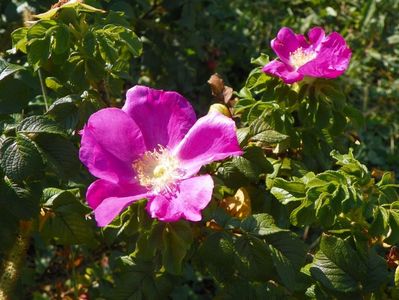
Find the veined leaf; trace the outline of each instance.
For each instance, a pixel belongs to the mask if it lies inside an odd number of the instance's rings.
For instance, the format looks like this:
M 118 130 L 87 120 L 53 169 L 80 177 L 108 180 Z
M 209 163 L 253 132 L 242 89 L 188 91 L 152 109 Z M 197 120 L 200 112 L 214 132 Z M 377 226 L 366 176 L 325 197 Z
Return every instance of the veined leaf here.
M 43 163 L 39 152 L 34 143 L 26 137 L 22 135 L 19 135 L 15 138 L 7 138 L 2 144 L 0 150 L 0 165 L 6 176 L 16 181 L 24 180 L 30 177 L 35 177 L 41 174 L 43 170 Z
M 66 134 L 64 130 L 55 123 L 55 122 L 48 118 L 44 116 L 32 116 L 25 119 L 18 125 L 17 130 L 20 133 L 30 134 L 31 133 L 47 133 L 54 134 L 62 136 L 66 136 Z

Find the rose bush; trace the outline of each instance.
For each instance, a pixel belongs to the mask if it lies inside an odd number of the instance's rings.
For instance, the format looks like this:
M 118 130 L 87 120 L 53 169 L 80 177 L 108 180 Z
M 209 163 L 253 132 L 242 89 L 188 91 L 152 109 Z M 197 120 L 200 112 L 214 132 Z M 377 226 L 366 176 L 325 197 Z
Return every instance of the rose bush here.
M 281 1 L 269 1 L 267 8 L 240 1 L 119 1 L 101 2 L 61 1 L 48 11 L 45 2 L 32 1 L 21 7 L 27 23 L 13 31 L 8 51 L 0 61 L 0 299 L 165 299 L 329 299 L 398 298 L 399 195 L 394 172 L 385 172 L 359 160 L 358 151 L 367 146 L 360 133 L 365 122 L 358 103 L 361 95 L 394 100 L 387 83 L 395 70 L 395 60 L 385 42 L 395 43 L 394 26 L 380 27 L 395 19 L 391 1 L 362 3 L 342 1 L 338 4 L 321 1 L 324 7 L 299 1 L 289 5 L 288 13 Z M 325 24 L 326 28 L 314 27 L 305 35 L 295 33 L 281 23 L 301 32 L 318 24 Z M 389 72 L 373 62 L 381 52 Z M 13 23 L 2 16 L 0 26 L 10 29 Z M 394 135 L 383 132 L 380 147 Z M 260 53 L 261 49 L 278 55 L 277 60 Z M 382 156 L 380 166 L 396 167 Z M 31 11 L 35 6 L 41 14 L 33 19 Z M 223 75 L 214 75 L 205 83 L 216 67 Z M 247 62 L 254 53 L 259 57 Z

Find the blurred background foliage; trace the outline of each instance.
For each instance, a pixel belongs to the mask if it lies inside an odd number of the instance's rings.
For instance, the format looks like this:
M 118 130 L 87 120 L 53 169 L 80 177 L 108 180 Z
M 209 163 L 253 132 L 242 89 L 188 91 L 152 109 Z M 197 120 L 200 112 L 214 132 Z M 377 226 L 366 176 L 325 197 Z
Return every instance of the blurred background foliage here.
M 90 114 L 99 108 L 122 103 L 126 89 L 137 83 L 180 92 L 192 102 L 200 116 L 205 114 L 213 99 L 207 80 L 215 72 L 221 74 L 226 84 L 238 92 L 245 85 L 249 87 L 248 75 L 254 66 L 249 62 L 263 52 L 274 58 L 269 42 L 282 26 L 289 26 L 297 32 L 305 32 L 313 26 L 323 26 L 327 32 L 338 31 L 345 37 L 353 52 L 350 68 L 339 82 L 347 97 L 348 102 L 362 112 L 365 120 L 345 133 L 351 142 L 355 142 L 354 156 L 381 178 L 381 170 L 392 170 L 399 175 L 399 30 L 399 0 L 346 0 L 338 1 L 316 0 L 251 1 L 241 0 L 189 0 L 85 1 L 88 5 L 105 10 L 106 14 L 89 14 L 69 32 L 62 24 L 83 17 L 63 12 L 58 23 L 45 22 L 30 31 L 22 29 L 11 38 L 11 33 L 33 20 L 31 15 L 46 12 L 55 2 L 46 0 L 0 1 L 0 50 L 2 77 L 0 83 L 0 125 L 2 150 L 11 152 L 24 162 L 17 169 L 6 164 L 0 166 L 10 180 L 1 181 L 0 217 L 2 221 L 0 253 L 14 244 L 10 233 L 17 233 L 19 224 L 13 217 L 28 219 L 37 214 L 41 216 L 33 234 L 34 246 L 30 247 L 16 298 L 31 297 L 35 299 L 93 297 L 118 298 L 151 297 L 156 299 L 168 292 L 176 299 L 210 299 L 216 294 L 214 280 L 202 275 L 208 271 L 220 282 L 230 282 L 230 289 L 221 290 L 227 300 L 247 287 L 234 282 L 240 278 L 221 278 L 226 275 L 198 260 L 184 266 L 182 278 L 175 276 L 177 266 L 166 261 L 169 273 L 152 274 L 154 266 L 147 261 L 140 263 L 125 255 L 135 250 L 141 255 L 147 251 L 145 245 L 156 233 L 165 236 L 166 243 L 158 246 L 163 251 L 168 248 L 167 239 L 179 239 L 173 242 L 184 245 L 176 260 L 181 261 L 189 250 L 183 247 L 192 244 L 193 236 L 185 236 L 186 222 L 168 230 L 178 234 L 168 237 L 161 224 L 153 224 L 145 214 L 142 204 L 129 209 L 120 219 L 122 226 L 115 226 L 99 232 L 91 220 L 85 219 L 88 209 L 81 203 L 86 187 L 92 179 L 79 165 L 76 145 L 79 138 L 73 132 L 80 129 Z M 289 228 L 288 219 L 323 220 L 323 214 L 307 218 L 310 204 L 305 203 L 297 209 L 286 209 L 272 201 L 268 208 L 253 206 L 254 211 L 271 213 L 280 227 Z M 304 264 L 305 250 L 302 242 L 282 229 L 263 236 L 271 250 L 276 236 L 281 235 L 288 240 L 287 245 L 297 249 L 300 262 L 295 263 L 295 272 Z M 224 234 L 216 231 L 198 251 L 206 257 L 212 256 Z M 292 187 L 281 180 L 274 183 L 273 195 L 280 201 L 290 203 L 284 197 Z M 329 244 L 342 244 L 344 240 L 324 237 L 318 260 L 326 259 Z M 308 176 L 301 165 L 292 165 L 303 193 Z M 246 295 L 252 300 L 263 289 L 281 296 L 273 285 L 260 286 L 248 281 L 255 295 Z M 331 159 L 321 167 L 312 161 L 312 152 L 305 162 L 307 169 L 322 171 L 331 166 Z M 256 182 L 258 173 L 272 172 L 266 161 L 264 166 L 257 166 L 254 177 L 246 180 Z M 249 220 L 237 226 L 257 235 Z M 244 248 L 248 241 L 234 236 L 234 246 Z M 240 185 L 216 191 L 222 198 Z M 248 151 L 246 159 L 251 163 L 251 157 L 264 157 L 255 151 Z M 386 234 L 389 228 L 385 219 L 378 232 Z M 216 253 L 215 263 L 226 258 L 226 253 Z M 238 109 L 248 95 L 240 91 Z M 227 164 L 221 174 L 223 180 L 230 176 Z M 256 237 L 249 235 L 249 241 L 259 245 L 265 247 Z M 274 226 L 272 221 L 259 217 L 257 221 Z M 337 226 L 335 220 L 329 220 L 323 227 Z M 194 237 L 202 236 L 202 231 L 194 226 Z M 249 273 L 250 267 L 245 265 L 245 257 L 240 266 Z M 213 216 L 229 229 L 228 221 Z M 283 276 L 282 282 L 288 287 L 292 281 Z M 350 154 L 349 161 L 363 171 Z M 129 43 L 114 47 L 121 38 Z M 5 198 L 14 200 L 15 205 L 5 204 Z M 272 86 L 282 89 L 275 80 L 270 80 Z M 233 238 L 227 237 L 223 240 L 230 246 Z M 242 124 L 249 125 L 249 120 L 242 116 Z M 262 261 L 268 269 L 273 270 L 269 262 Z M 275 141 L 283 141 L 285 136 L 280 134 Z M 323 293 L 316 284 L 314 293 Z M 24 160 L 26 154 L 37 159 Z M 142 288 L 142 294 L 135 294 L 138 287 Z M 114 275 L 118 286 L 113 287 Z M 295 196 L 303 195 L 294 189 Z M 281 171 L 286 167 L 282 159 Z M 220 247 L 222 252 L 232 249 Z M 98 46 L 101 51 L 90 51 Z M 23 201 L 23 210 L 17 201 Z M 152 263 L 158 264 L 159 256 Z M 148 252 L 151 260 L 154 253 Z M 243 176 L 237 180 L 242 184 Z

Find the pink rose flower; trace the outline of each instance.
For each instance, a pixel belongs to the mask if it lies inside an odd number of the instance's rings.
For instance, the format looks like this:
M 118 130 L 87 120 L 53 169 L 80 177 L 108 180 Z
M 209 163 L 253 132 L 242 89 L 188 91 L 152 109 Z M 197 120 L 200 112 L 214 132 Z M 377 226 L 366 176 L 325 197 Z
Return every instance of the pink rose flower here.
M 296 34 L 289 28 L 283 26 L 278 33 L 276 38 L 271 41 L 271 47 L 278 56 L 280 60 L 273 60 L 263 67 L 263 72 L 275 76 L 280 77 L 285 83 L 290 84 L 302 80 L 305 76 L 325 78 L 335 78 L 341 75 L 347 70 L 351 56 L 351 51 L 342 36 L 338 33 L 334 32 L 326 36 L 324 30 L 319 27 L 315 27 L 309 30 L 308 35 L 308 40 L 302 35 Z
M 100 178 L 89 186 L 86 197 L 89 205 L 93 210 L 98 226 L 106 226 L 122 211 L 130 204 L 142 198 L 149 199 L 146 208 L 151 217 L 170 222 L 182 219 L 193 221 L 202 220 L 201 211 L 210 202 L 214 185 L 210 175 L 195 176 L 202 166 L 227 157 L 242 154 L 237 138 L 234 121 L 220 114 L 212 113 L 197 120 L 193 108 L 186 99 L 176 92 L 157 90 L 142 86 L 135 86 L 127 92 L 127 100 L 122 109 L 114 108 L 103 109 L 93 114 L 81 132 L 82 136 L 80 152 L 80 159 L 94 176 Z

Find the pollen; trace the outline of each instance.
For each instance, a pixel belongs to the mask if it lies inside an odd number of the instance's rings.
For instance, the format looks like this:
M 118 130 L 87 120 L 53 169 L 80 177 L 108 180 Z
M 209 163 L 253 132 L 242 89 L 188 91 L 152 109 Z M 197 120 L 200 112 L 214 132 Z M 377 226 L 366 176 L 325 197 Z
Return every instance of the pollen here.
M 179 160 L 169 152 L 169 150 L 159 145 L 158 148 L 152 151 L 148 151 L 143 154 L 141 158 L 135 161 L 132 166 L 136 173 L 136 177 L 141 185 L 158 193 L 164 191 L 170 191 L 173 187 L 174 183 L 182 177 L 183 173 L 179 168 Z
M 315 51 L 309 50 L 305 50 L 301 47 L 295 50 L 296 51 L 290 53 L 290 64 L 297 69 L 299 68 L 310 61 L 316 58 L 317 55 Z

